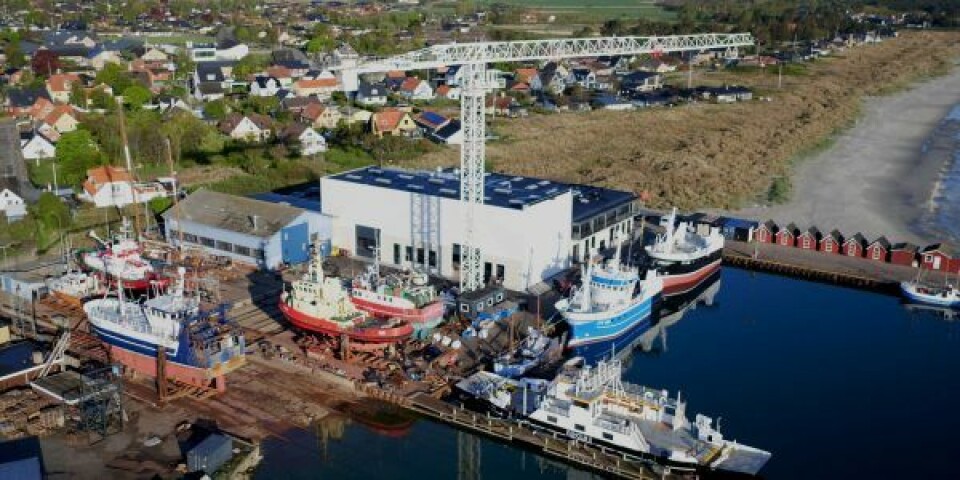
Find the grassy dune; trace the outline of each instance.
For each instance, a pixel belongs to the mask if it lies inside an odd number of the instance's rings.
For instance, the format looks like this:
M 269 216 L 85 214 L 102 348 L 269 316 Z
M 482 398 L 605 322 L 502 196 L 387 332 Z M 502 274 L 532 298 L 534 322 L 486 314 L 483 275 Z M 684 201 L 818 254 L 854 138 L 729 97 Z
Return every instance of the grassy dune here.
M 735 208 L 756 198 L 765 198 L 774 178 L 790 174 L 791 162 L 822 146 L 856 119 L 862 97 L 890 93 L 906 87 L 913 82 L 947 72 L 960 53 L 960 32 L 906 32 L 899 38 L 879 45 L 859 47 L 840 53 L 837 58 L 819 61 L 785 78 L 782 90 L 776 90 L 776 70 L 699 75 L 696 84 L 740 83 L 755 87 L 760 96 L 769 96 L 772 100 L 726 105 L 702 105 L 628 112 L 601 111 L 579 114 L 540 115 L 521 120 L 497 119 L 494 127 L 505 139 L 487 146 L 489 169 L 515 174 L 539 176 L 565 181 L 597 184 L 648 194 L 652 206 L 677 205 L 684 208 L 712 207 Z M 411 166 L 457 165 L 458 150 L 449 149 L 410 161 Z

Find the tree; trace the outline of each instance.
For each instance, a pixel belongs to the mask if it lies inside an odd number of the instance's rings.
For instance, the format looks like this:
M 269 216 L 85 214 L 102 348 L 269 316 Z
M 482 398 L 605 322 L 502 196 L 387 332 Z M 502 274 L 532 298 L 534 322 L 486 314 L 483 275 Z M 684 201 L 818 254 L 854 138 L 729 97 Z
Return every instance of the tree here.
M 55 157 L 58 167 L 58 175 L 62 183 L 72 185 L 78 185 L 85 179 L 87 170 L 99 164 L 102 160 L 102 156 L 90 132 L 82 129 L 62 134 L 58 142 Z
M 100 72 L 96 75 L 95 79 L 98 83 L 102 83 L 111 87 L 115 93 L 123 92 L 134 83 L 129 75 L 121 65 L 109 61 Z
M 90 95 L 91 106 L 96 109 L 111 111 L 116 107 L 116 102 L 113 96 L 108 93 L 102 88 L 95 88 Z
M 336 41 L 327 24 L 320 23 L 314 30 L 313 35 L 306 47 L 307 53 L 317 53 L 330 50 L 336 47 Z
M 31 63 L 31 67 L 37 76 L 49 77 L 52 74 L 57 72 L 62 66 L 58 55 L 52 51 L 44 49 L 45 50 L 38 50 L 33 56 Z
M 72 82 L 70 90 L 69 103 L 76 106 L 83 108 L 87 108 L 86 99 L 86 93 L 83 86 L 80 82 Z
M 266 56 L 251 54 L 239 60 L 233 69 L 233 74 L 235 78 L 241 79 L 253 74 L 263 71 L 269 65 L 269 60 Z
M 152 94 L 148 88 L 135 84 L 128 87 L 122 91 L 122 95 L 126 104 L 133 110 L 139 110 L 148 102 L 152 99 Z
M 4 50 L 6 61 L 9 65 L 16 68 L 20 68 L 27 64 L 18 39 L 9 41 Z
M 69 208 L 55 195 L 49 192 L 43 192 L 39 197 L 37 201 L 31 208 L 31 213 L 39 222 L 50 230 L 69 227 L 71 219 Z
M 203 109 L 204 116 L 216 120 L 222 120 L 227 116 L 228 112 L 227 106 L 225 101 L 221 99 L 208 102 L 204 104 Z

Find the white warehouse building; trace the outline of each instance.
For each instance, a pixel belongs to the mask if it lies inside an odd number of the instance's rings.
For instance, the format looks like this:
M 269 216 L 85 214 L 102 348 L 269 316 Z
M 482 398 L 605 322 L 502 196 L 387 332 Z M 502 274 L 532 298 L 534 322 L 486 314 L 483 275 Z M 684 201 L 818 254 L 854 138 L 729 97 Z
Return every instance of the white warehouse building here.
M 485 179 L 485 204 L 475 208 L 473 241 L 482 251 L 485 281 L 498 278 L 507 289 L 524 290 L 569 268 L 572 261 L 579 261 L 617 243 L 632 228 L 635 194 L 595 187 L 572 185 L 534 178 L 488 173 Z M 356 257 L 374 260 L 378 246 L 381 263 L 396 267 L 423 266 L 433 274 L 459 280 L 461 247 L 466 233 L 464 205 L 459 200 L 459 173 L 455 170 L 435 171 L 413 171 L 390 168 L 366 167 L 326 177 L 321 180 L 322 212 L 332 219 L 332 244 Z

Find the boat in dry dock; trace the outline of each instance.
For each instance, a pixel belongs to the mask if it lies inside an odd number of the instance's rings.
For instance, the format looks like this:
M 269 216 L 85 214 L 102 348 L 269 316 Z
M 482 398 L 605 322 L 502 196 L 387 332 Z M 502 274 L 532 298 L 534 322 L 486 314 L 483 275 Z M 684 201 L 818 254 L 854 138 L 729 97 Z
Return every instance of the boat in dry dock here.
M 278 309 L 293 326 L 303 330 L 339 338 L 345 334 L 352 341 L 380 344 L 400 342 L 410 337 L 414 330 L 409 322 L 395 318 L 378 318 L 358 309 L 351 300 L 349 293 L 339 278 L 325 277 L 323 270 L 323 258 L 319 252 L 315 251 L 309 264 L 307 273 L 299 280 L 291 282 L 289 290 L 282 292 Z
M 100 247 L 92 250 L 83 250 L 79 252 L 79 262 L 87 269 L 107 276 L 110 281 L 122 284 L 124 288 L 132 290 L 148 290 L 152 288 L 165 288 L 170 279 L 157 273 L 151 263 L 141 256 L 141 248 L 138 242 L 130 238 L 128 222 L 124 219 L 123 228 L 108 242 L 104 241 L 97 237 L 94 232 L 90 232 L 90 236 L 96 240 Z
M 116 288 L 116 297 L 103 297 L 85 303 L 83 307 L 93 332 L 108 348 L 111 358 L 128 368 L 152 377 L 156 377 L 162 351 L 165 376 L 170 379 L 205 388 L 225 389 L 224 376 L 245 363 L 245 339 L 241 328 L 226 317 L 222 308 L 217 312 L 202 312 L 198 297 L 185 295 L 184 286 L 184 270 L 180 269 L 177 280 L 166 293 L 141 303 L 129 300 L 125 296 L 123 288 Z
M 752 475 L 756 475 L 771 457 L 771 453 L 727 439 L 713 425 L 711 418 L 697 413 L 693 424 L 686 418 L 686 402 L 678 396 L 671 399 L 667 391 L 621 382 L 622 366 L 619 360 L 598 363 L 596 367 L 587 366 L 565 370 L 551 383 L 528 419 L 538 426 L 558 433 L 572 439 L 613 449 L 630 456 L 653 459 L 676 466 L 700 470 L 714 470 Z
M 644 248 L 651 263 L 649 267 L 657 270 L 658 274 L 663 280 L 663 296 L 669 296 L 685 293 L 695 288 L 720 268 L 724 243 L 724 238 L 718 228 L 712 226 L 706 235 L 699 234 L 692 225 L 686 222 L 676 222 L 677 211 L 675 207 L 670 214 L 663 219 L 662 224 L 665 231 L 657 236 L 653 244 Z
M 66 303 L 78 306 L 82 304 L 85 300 L 100 296 L 107 292 L 104 283 L 100 280 L 100 276 L 94 273 L 72 270 L 59 277 L 53 277 L 46 280 L 45 283 L 50 294 L 56 298 Z
M 375 260 L 363 274 L 354 278 L 350 287 L 350 299 L 357 308 L 377 317 L 399 319 L 410 323 L 421 338 L 442 322 L 445 308 L 442 300 L 438 295 L 435 287 L 429 284 L 429 277 L 422 272 L 410 271 L 400 275 L 381 275 L 378 264 Z

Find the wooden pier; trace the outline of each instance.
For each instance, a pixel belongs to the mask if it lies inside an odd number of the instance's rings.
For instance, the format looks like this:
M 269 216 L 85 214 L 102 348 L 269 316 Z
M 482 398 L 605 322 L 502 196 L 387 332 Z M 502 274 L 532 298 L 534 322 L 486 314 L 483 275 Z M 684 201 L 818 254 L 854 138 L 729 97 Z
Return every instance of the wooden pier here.
M 725 265 L 751 270 L 771 273 L 806 280 L 873 291 L 893 295 L 899 295 L 899 282 L 915 279 L 919 271 L 914 267 L 899 265 L 858 257 L 851 257 L 772 244 L 750 243 L 726 240 L 723 252 L 723 261 Z M 925 280 L 935 284 L 944 282 L 944 275 L 939 272 L 928 272 L 924 271 Z
M 454 405 L 423 392 L 418 392 L 405 397 L 368 385 L 356 383 L 357 390 L 370 396 L 405 408 L 429 419 L 447 424 L 459 429 L 488 437 L 500 442 L 512 444 L 584 469 L 601 473 L 606 476 L 630 479 L 683 479 L 698 478 L 694 471 L 678 470 L 630 457 L 622 453 L 603 447 L 568 439 L 555 433 L 534 429 L 524 421 L 512 421 L 479 413 Z

